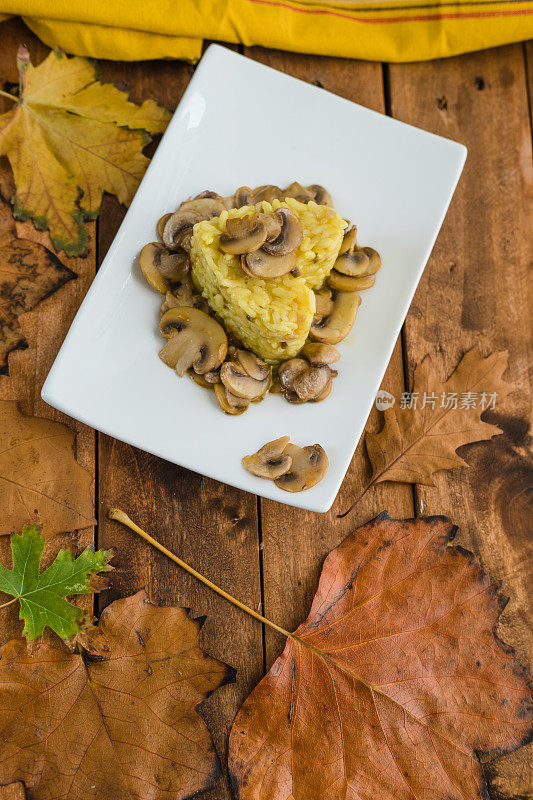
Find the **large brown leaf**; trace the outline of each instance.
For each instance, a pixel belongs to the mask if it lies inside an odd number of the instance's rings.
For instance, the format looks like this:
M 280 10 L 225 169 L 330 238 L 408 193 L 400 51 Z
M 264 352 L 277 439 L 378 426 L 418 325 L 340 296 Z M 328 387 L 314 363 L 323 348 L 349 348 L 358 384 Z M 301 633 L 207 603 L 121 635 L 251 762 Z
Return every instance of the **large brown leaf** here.
M 25 239 L 17 237 L 14 221 L 5 203 L 0 200 L 0 374 L 8 373 L 8 354 L 14 350 L 27 348 L 27 343 L 19 326 L 19 317 L 33 308 L 42 300 L 52 294 L 64 284 L 77 276 L 74 272 L 62 264 L 52 252 L 41 244 Z
M 456 529 L 442 517 L 397 521 L 383 515 L 352 534 L 327 557 L 308 619 L 297 630 L 270 671 L 244 703 L 237 716 L 230 737 L 230 767 L 238 800 L 480 800 L 484 795 L 482 770 L 474 753 L 515 749 L 528 737 L 531 726 L 531 694 L 510 649 L 497 640 L 493 631 L 504 604 L 498 593 L 498 587 L 465 550 L 448 544 Z
M 497 352 L 485 357 L 475 348 L 466 353 L 450 377 L 444 382 L 438 379 L 432 359 L 427 355 L 414 372 L 413 403 L 416 397 L 417 408 L 397 404 L 384 412 L 385 420 L 383 428 L 378 434 L 366 433 L 365 443 L 373 468 L 372 482 L 393 481 L 434 485 L 432 474 L 439 470 L 462 467 L 467 463 L 455 452 L 462 445 L 490 438 L 502 432 L 498 427 L 481 420 L 481 415 L 493 402 L 500 403 L 514 387 L 501 378 L 507 367 L 508 356 L 506 352 Z M 423 406 L 424 397 L 432 400 Z
M 31 654 L 23 640 L 10 641 L 0 652 L 0 742 L 0 784 L 22 779 L 32 800 L 149 800 L 179 800 L 211 786 L 221 770 L 207 728 L 195 709 L 213 690 L 234 678 L 231 668 L 205 654 L 196 643 L 201 621 L 190 619 L 183 608 L 159 608 L 149 603 L 144 593 L 113 603 L 102 615 L 97 629 L 80 655 L 45 644 Z
M 74 445 L 75 433 L 65 425 L 45 419 L 27 416 L 20 413 L 15 402 L 0 400 L 0 509 L 0 535 L 7 535 L 19 530 L 26 524 L 39 523 L 45 536 L 90 526 L 94 523 L 94 501 L 91 475 L 74 459 Z

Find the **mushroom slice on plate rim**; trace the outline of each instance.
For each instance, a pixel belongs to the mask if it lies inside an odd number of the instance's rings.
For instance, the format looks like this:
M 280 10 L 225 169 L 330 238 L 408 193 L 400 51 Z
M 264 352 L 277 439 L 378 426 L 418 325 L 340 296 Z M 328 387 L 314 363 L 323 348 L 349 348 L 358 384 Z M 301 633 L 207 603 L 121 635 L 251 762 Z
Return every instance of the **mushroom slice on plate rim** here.
M 182 250 L 169 251 L 162 243 L 147 243 L 140 252 L 139 259 L 141 270 L 148 283 L 161 294 L 166 294 L 176 282 L 180 281 L 189 271 L 190 267 L 188 255 Z
M 325 316 L 318 320 L 313 320 L 310 329 L 309 338 L 314 341 L 321 342 L 334 345 L 343 340 L 349 333 L 353 326 L 361 300 L 357 292 L 351 292 L 335 291 L 332 296 L 333 302 L 333 306 L 330 312 Z
M 199 213 L 190 209 L 181 209 L 171 214 L 164 225 L 162 238 L 165 245 L 171 250 L 182 247 L 188 251 L 190 250 L 190 240 L 194 225 L 205 218 Z
M 186 210 L 193 211 L 200 214 L 204 220 L 210 219 L 220 215 L 226 208 L 223 198 L 218 194 L 210 192 L 205 192 L 195 198 L 185 201 L 180 205 L 179 210 Z
M 238 364 L 233 361 L 227 361 L 221 365 L 220 374 L 220 378 L 227 391 L 236 396 L 244 399 L 248 401 L 252 401 L 260 398 L 267 391 L 269 383 L 269 373 L 261 380 L 257 380 L 252 377 Z
M 284 451 L 290 440 L 290 436 L 284 436 L 267 443 L 263 446 L 254 454 L 242 457 L 242 463 L 246 470 L 255 476 L 273 480 L 288 472 L 292 465 L 292 458 L 284 453 Z
M 284 451 L 292 460 L 291 469 L 275 480 L 276 485 L 283 490 L 291 492 L 299 492 L 310 488 L 318 483 L 326 474 L 329 464 L 327 456 L 321 445 L 316 444 L 301 448 L 289 442 Z
M 249 401 L 242 398 L 237 397 L 227 390 L 225 386 L 221 383 L 214 384 L 215 395 L 220 406 L 228 415 L 239 415 L 245 412 L 249 406 Z
M 168 212 L 159 219 L 157 223 L 157 232 L 160 238 L 163 239 L 163 233 L 166 223 L 172 214 L 172 212 Z
M 191 367 L 199 374 L 204 374 L 218 368 L 222 363 L 227 353 L 227 337 L 221 325 L 207 314 L 196 308 L 178 306 L 170 309 L 161 317 L 160 328 L 162 335 L 169 340 L 159 353 L 162 360 L 169 366 L 175 369 L 180 378 Z
M 327 365 L 337 362 L 340 358 L 340 354 L 334 346 L 326 343 L 307 341 L 300 352 L 300 355 L 306 358 L 309 363 L 314 366 Z

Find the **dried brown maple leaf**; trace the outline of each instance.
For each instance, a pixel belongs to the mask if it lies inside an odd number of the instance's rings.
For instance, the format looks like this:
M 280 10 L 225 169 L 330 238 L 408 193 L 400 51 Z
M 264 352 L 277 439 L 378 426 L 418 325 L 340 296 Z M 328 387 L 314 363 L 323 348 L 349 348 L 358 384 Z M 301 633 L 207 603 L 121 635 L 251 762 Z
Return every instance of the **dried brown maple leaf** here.
M 129 204 L 148 165 L 148 159 L 140 152 L 150 139 L 146 132 L 163 133 L 170 118 L 170 113 L 149 99 L 139 106 L 128 101 L 126 93 L 109 84 L 99 84 L 95 63 L 80 57 L 69 58 L 60 50 L 52 51 L 38 67 L 32 66 L 27 48 L 22 44 L 18 49 L 19 97 L 0 92 L 16 105 L 0 117 L 0 153 L 8 156 L 13 171 L 16 187 L 14 202 L 16 216 L 22 219 L 30 217 L 38 229 L 49 229 L 55 249 L 64 249 L 69 256 L 86 253 L 88 239 L 82 219 L 98 216 L 103 191 L 116 195 L 121 203 Z
M 39 523 L 45 536 L 90 526 L 94 523 L 94 502 L 91 476 L 74 458 L 74 445 L 75 433 L 65 425 L 42 418 L 26 416 L 20 413 L 14 401 L 0 401 L 0 509 L 0 535 L 7 535 L 19 530 L 26 524 Z
M 68 268 L 46 247 L 30 240 L 17 237 L 14 221 L 5 203 L 0 200 L 0 374 L 6 374 L 8 370 L 8 356 L 11 351 L 27 348 L 27 343 L 21 332 L 18 318 L 33 308 L 42 300 L 48 297 L 70 280 L 77 277 L 76 273 Z
M 485 358 L 476 347 L 465 354 L 450 377 L 444 383 L 438 379 L 432 360 L 428 354 L 415 370 L 412 396 L 418 404 L 413 407 L 396 405 L 384 411 L 384 426 L 379 433 L 365 433 L 365 444 L 373 470 L 372 479 L 344 516 L 351 510 L 372 485 L 384 481 L 391 481 L 435 485 L 432 476 L 435 471 L 462 467 L 467 463 L 455 452 L 460 446 L 490 438 L 503 432 L 499 427 L 481 420 L 481 415 L 491 402 L 491 396 L 499 403 L 515 388 L 501 377 L 507 368 L 508 354 L 504 351 L 494 353 Z
M 506 752 L 521 745 L 532 731 L 531 692 L 510 648 L 499 642 L 493 630 L 505 603 L 498 594 L 498 587 L 463 548 L 448 545 L 456 529 L 443 517 L 396 521 L 383 514 L 351 535 L 327 557 L 308 619 L 289 638 L 284 652 L 241 707 L 230 734 L 229 764 L 238 800 L 460 800 L 482 800 L 485 785 L 477 752 Z
M 180 800 L 212 786 L 221 769 L 207 727 L 194 709 L 217 688 L 233 679 L 233 669 L 205 654 L 196 642 L 202 621 L 189 619 L 185 609 L 153 606 L 142 592 L 114 603 L 102 613 L 98 627 L 77 654 L 45 643 L 31 654 L 23 640 L 12 640 L 0 650 L 0 682 L 3 686 L 0 707 L 0 782 L 23 780 L 30 796 L 36 800 L 131 800 L 138 797 L 154 800 Z

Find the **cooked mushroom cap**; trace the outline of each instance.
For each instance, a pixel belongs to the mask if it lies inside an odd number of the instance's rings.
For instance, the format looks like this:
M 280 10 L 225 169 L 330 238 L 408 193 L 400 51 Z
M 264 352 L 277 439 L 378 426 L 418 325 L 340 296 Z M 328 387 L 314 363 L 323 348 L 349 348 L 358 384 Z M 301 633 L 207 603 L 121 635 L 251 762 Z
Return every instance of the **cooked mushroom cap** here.
M 333 202 L 331 196 L 327 190 L 323 186 L 316 184 L 306 187 L 310 190 L 314 192 L 313 201 L 320 205 L 325 205 L 333 207 Z
M 342 243 L 339 252 L 339 256 L 347 252 L 352 248 L 357 245 L 357 227 L 354 225 L 345 230 Z
M 226 232 L 221 235 L 219 241 L 219 247 L 223 252 L 231 254 L 245 254 L 250 253 L 260 248 L 266 240 L 267 234 L 267 229 L 259 215 L 251 216 L 249 214 L 239 218 L 228 219 L 226 225 Z
M 315 341 L 331 344 L 336 344 L 344 339 L 350 331 L 354 323 L 360 302 L 360 298 L 357 292 L 344 292 L 340 291 L 333 294 L 333 307 L 327 315 L 318 320 L 314 320 L 310 329 L 309 338 Z
M 270 376 L 271 369 L 266 363 L 250 351 L 238 348 L 233 355 L 233 360 L 237 362 L 250 377 L 258 381 L 261 381 Z
M 163 215 L 159 220 L 157 224 L 157 232 L 160 238 L 162 239 L 163 237 L 163 233 L 166 223 L 172 214 L 172 212 Z
M 292 391 L 295 378 L 304 371 L 308 369 L 308 362 L 301 358 L 292 358 L 282 363 L 278 369 L 278 376 L 282 389 L 289 391 Z
M 227 390 L 223 384 L 219 383 L 214 385 L 215 395 L 220 406 L 227 414 L 234 415 L 239 415 L 245 412 L 249 406 L 249 401 L 242 398 L 237 397 Z
M 219 367 L 226 355 L 227 349 L 227 337 L 222 327 L 211 317 L 198 309 L 187 307 L 175 307 L 166 312 L 160 320 L 160 329 L 163 336 L 170 340 L 159 353 L 162 360 L 169 366 L 174 367 L 178 375 L 182 376 L 191 367 L 199 374 L 204 374 Z
M 321 366 L 309 366 L 294 378 L 292 389 L 303 402 L 315 399 L 320 396 L 325 389 L 329 381 L 331 381 L 331 371 L 326 364 Z
M 199 213 L 203 219 L 210 219 L 221 214 L 226 208 L 223 199 L 217 194 L 209 192 L 205 192 L 193 199 L 185 201 L 181 204 L 179 210 L 187 210 Z
M 267 234 L 267 240 L 273 240 L 280 234 L 282 225 L 281 220 L 278 216 L 261 213 L 257 215 L 260 217 L 266 228 Z
M 283 193 L 279 187 L 274 185 L 263 185 L 253 189 L 252 195 L 252 202 L 255 204 L 265 201 L 271 203 L 274 199 L 283 200 Z
M 292 182 L 284 191 L 285 198 L 289 197 L 298 200 L 299 202 L 306 203 L 315 199 L 315 192 L 311 188 L 303 186 L 297 182 Z
M 333 307 L 332 292 L 331 290 L 326 287 L 315 292 L 315 317 L 323 317 L 330 313 Z
M 234 395 L 247 400 L 252 401 L 262 396 L 268 388 L 269 378 L 269 373 L 261 380 L 257 380 L 252 377 L 237 363 L 230 361 L 226 361 L 222 366 L 220 370 L 220 378 L 226 389 Z
M 301 222 L 295 213 L 287 208 L 283 207 L 276 210 L 274 216 L 278 218 L 281 224 L 281 229 L 278 235 L 274 239 L 265 241 L 263 245 L 263 250 L 272 255 L 279 256 L 284 256 L 294 251 L 303 242 L 303 230 Z
M 143 247 L 139 256 L 139 260 L 142 273 L 150 285 L 159 292 L 164 294 L 171 288 L 173 284 L 180 280 L 188 273 L 190 266 L 188 255 L 182 250 L 171 252 L 160 243 L 149 243 Z
M 241 256 L 241 265 L 244 272 L 251 277 L 268 278 L 276 278 L 291 272 L 296 266 L 296 254 L 294 251 L 286 255 L 280 256 L 271 255 L 262 249 Z
M 302 448 L 290 443 L 285 448 L 284 453 L 292 459 L 291 469 L 275 480 L 276 485 L 283 490 L 291 492 L 299 492 L 310 488 L 318 483 L 326 474 L 329 464 L 327 456 L 324 450 L 320 445 L 316 444 Z
M 373 287 L 375 281 L 375 274 L 365 274 L 359 277 L 351 277 L 340 273 L 333 269 L 327 279 L 328 285 L 332 288 L 344 292 L 353 292 Z
M 175 249 L 180 246 L 186 249 L 190 249 L 190 239 L 193 227 L 196 223 L 201 221 L 205 218 L 201 214 L 193 210 L 187 209 L 181 209 L 171 214 L 167 220 L 163 230 L 162 238 L 165 245 L 170 249 Z
M 366 274 L 369 264 L 369 256 L 361 249 L 354 249 L 339 255 L 335 262 L 334 267 L 337 271 L 348 276 L 354 277 Z
M 338 351 L 333 345 L 316 342 L 307 342 L 301 350 L 301 355 L 305 357 L 310 364 L 314 366 L 326 365 L 337 362 L 341 356 Z
M 206 300 L 199 294 L 195 292 L 189 274 L 188 274 L 172 286 L 172 290 L 166 293 L 165 301 L 162 304 L 160 310 L 161 315 L 170 309 L 179 306 L 187 306 L 197 308 L 209 314 L 209 307 Z
M 326 399 L 331 394 L 333 383 L 334 372 L 332 370 L 329 379 L 324 389 L 317 397 L 311 398 L 311 402 L 320 402 Z
M 234 203 L 236 208 L 240 208 L 247 205 L 252 205 L 252 191 L 248 186 L 243 186 L 238 188 L 235 192 L 234 197 Z
M 242 462 L 243 466 L 251 473 L 259 477 L 270 479 L 276 479 L 285 473 L 291 468 L 292 460 L 290 456 L 285 455 L 284 451 L 289 442 L 289 435 L 267 443 L 254 454 L 243 457 Z

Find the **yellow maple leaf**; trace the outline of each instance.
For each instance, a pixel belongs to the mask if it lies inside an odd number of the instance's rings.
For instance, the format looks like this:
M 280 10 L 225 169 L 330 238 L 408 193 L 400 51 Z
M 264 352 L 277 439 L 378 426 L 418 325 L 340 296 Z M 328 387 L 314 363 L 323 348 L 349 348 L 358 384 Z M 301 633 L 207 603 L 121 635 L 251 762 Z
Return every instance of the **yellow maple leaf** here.
M 54 50 L 37 68 L 31 64 L 28 49 L 22 45 L 18 49 L 19 93 L 15 107 L 0 117 L 0 154 L 8 157 L 13 171 L 16 189 L 14 200 L 15 216 L 22 219 L 31 217 L 37 228 L 49 230 L 54 246 L 72 256 L 86 253 L 88 240 L 82 219 L 97 217 L 104 191 L 114 194 L 124 204 L 129 205 L 149 162 L 141 151 L 150 139 L 148 133 L 163 133 L 170 118 L 169 112 L 148 99 L 140 107 L 128 101 L 126 93 L 109 84 L 99 83 L 96 64 L 79 57 L 68 58 L 62 51 Z

